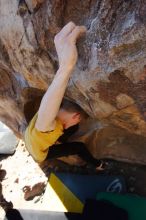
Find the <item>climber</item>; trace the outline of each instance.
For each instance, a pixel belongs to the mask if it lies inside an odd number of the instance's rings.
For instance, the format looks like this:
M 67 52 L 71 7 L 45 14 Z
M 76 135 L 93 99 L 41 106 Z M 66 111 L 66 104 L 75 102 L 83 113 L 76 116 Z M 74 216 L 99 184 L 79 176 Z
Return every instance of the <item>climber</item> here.
M 29 152 L 37 162 L 41 163 L 43 161 L 50 158 L 57 158 L 63 156 L 73 155 L 77 155 L 87 162 L 95 166 L 97 170 L 101 168 L 101 162 L 93 157 L 89 152 L 84 144 L 80 142 L 71 142 L 57 143 L 58 139 L 60 141 L 65 131 L 70 131 L 73 127 L 73 131 L 81 120 L 86 117 L 86 114 L 78 105 L 67 100 L 63 100 L 64 93 L 71 75 L 75 66 L 77 59 L 77 53 L 76 42 L 79 37 L 86 32 L 86 28 L 83 26 L 76 26 L 73 22 L 69 22 L 68 24 L 64 26 L 60 32 L 56 35 L 54 41 L 59 61 L 59 67 L 57 72 L 51 84 L 43 97 L 38 111 L 30 122 L 25 132 L 25 140 L 26 146 Z

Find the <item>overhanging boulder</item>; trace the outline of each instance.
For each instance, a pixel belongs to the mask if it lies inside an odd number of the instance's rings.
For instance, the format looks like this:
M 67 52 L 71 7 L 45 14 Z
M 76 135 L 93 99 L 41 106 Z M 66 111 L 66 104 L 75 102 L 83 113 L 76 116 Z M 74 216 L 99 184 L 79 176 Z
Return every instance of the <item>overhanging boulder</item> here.
M 131 0 L 128 1 L 122 0 L 113 1 L 109 0 L 86 0 L 82 1 L 46 0 L 1 0 L 0 13 L 0 113 L 0 120 L 6 124 L 20 137 L 27 126 L 27 120 L 30 116 L 31 106 L 34 101 L 39 99 L 49 86 L 57 69 L 57 57 L 53 41 L 54 36 L 67 22 L 71 20 L 77 24 L 85 25 L 88 29 L 86 36 L 81 39 L 78 43 L 79 59 L 71 78 L 66 93 L 66 97 L 76 102 L 92 117 L 100 121 L 101 127 L 98 127 L 99 132 L 108 126 L 113 127 L 113 133 L 115 127 L 117 127 L 132 137 L 136 135 L 138 142 L 136 143 L 141 145 L 141 137 L 146 137 L 146 124 L 145 120 L 146 116 L 146 4 L 140 0 L 135 1 Z

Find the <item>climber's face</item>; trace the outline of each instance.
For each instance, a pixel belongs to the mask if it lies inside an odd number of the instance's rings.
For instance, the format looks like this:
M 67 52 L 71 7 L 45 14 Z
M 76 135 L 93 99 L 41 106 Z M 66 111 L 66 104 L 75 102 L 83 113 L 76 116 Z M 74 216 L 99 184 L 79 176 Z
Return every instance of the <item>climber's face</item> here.
M 57 116 L 59 118 L 63 125 L 64 129 L 66 129 L 72 126 L 77 124 L 81 121 L 81 117 L 80 113 L 76 112 L 70 112 L 66 110 L 62 109 L 60 109 Z

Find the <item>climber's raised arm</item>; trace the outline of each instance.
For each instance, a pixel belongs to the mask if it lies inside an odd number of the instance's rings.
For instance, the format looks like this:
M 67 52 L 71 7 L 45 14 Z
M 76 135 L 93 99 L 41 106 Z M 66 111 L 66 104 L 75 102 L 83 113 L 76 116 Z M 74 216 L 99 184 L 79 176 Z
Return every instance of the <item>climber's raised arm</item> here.
M 83 34 L 86 30 L 87 29 L 83 26 L 76 26 L 73 22 L 69 22 L 55 37 L 54 41 L 59 61 L 59 68 L 51 84 L 42 99 L 38 113 L 37 122 L 36 120 L 35 126 L 38 130 L 44 132 L 53 130 L 55 127 L 55 119 L 59 110 L 68 82 L 72 72 L 77 60 L 77 53 L 76 42 L 78 37 Z

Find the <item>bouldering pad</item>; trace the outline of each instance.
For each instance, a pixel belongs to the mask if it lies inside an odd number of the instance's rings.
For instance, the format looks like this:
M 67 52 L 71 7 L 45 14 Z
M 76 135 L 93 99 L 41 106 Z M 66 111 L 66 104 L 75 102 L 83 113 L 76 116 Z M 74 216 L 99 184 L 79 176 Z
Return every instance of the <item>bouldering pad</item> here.
M 13 131 L 10 130 L 6 125 L 1 122 L 0 123 L 0 154 L 13 154 L 15 150 L 17 145 L 18 145 L 19 139 L 14 135 Z
M 48 199 L 48 206 L 49 210 L 56 211 L 60 211 L 67 212 L 65 211 L 80 213 L 82 212 L 85 201 L 87 198 L 91 198 L 95 199 L 96 197 L 97 192 L 105 191 L 108 192 L 125 192 L 126 190 L 124 179 L 122 177 L 118 176 L 86 175 L 71 174 L 65 173 L 52 173 L 50 176 L 48 185 L 46 190 L 48 193 L 47 197 Z
M 23 220 L 21 219 L 26 220 L 43 220 L 41 219 L 46 220 L 81 220 L 81 214 L 76 213 L 72 213 L 56 212 L 51 211 L 37 210 L 30 210 L 20 209 L 18 210 L 21 216 L 20 218 L 17 217 L 16 219 L 15 215 L 15 211 L 13 215 L 13 209 L 11 213 L 11 218 L 10 218 L 7 220 L 11 219 L 9 220 L 14 219 L 17 220 L 15 219 Z
M 111 202 L 117 206 L 124 209 L 128 212 L 129 218 L 129 220 L 146 220 L 146 198 L 141 197 L 132 195 L 121 195 L 113 193 L 109 193 L 103 192 L 97 194 L 97 198 L 98 200 L 103 199 L 107 200 Z

